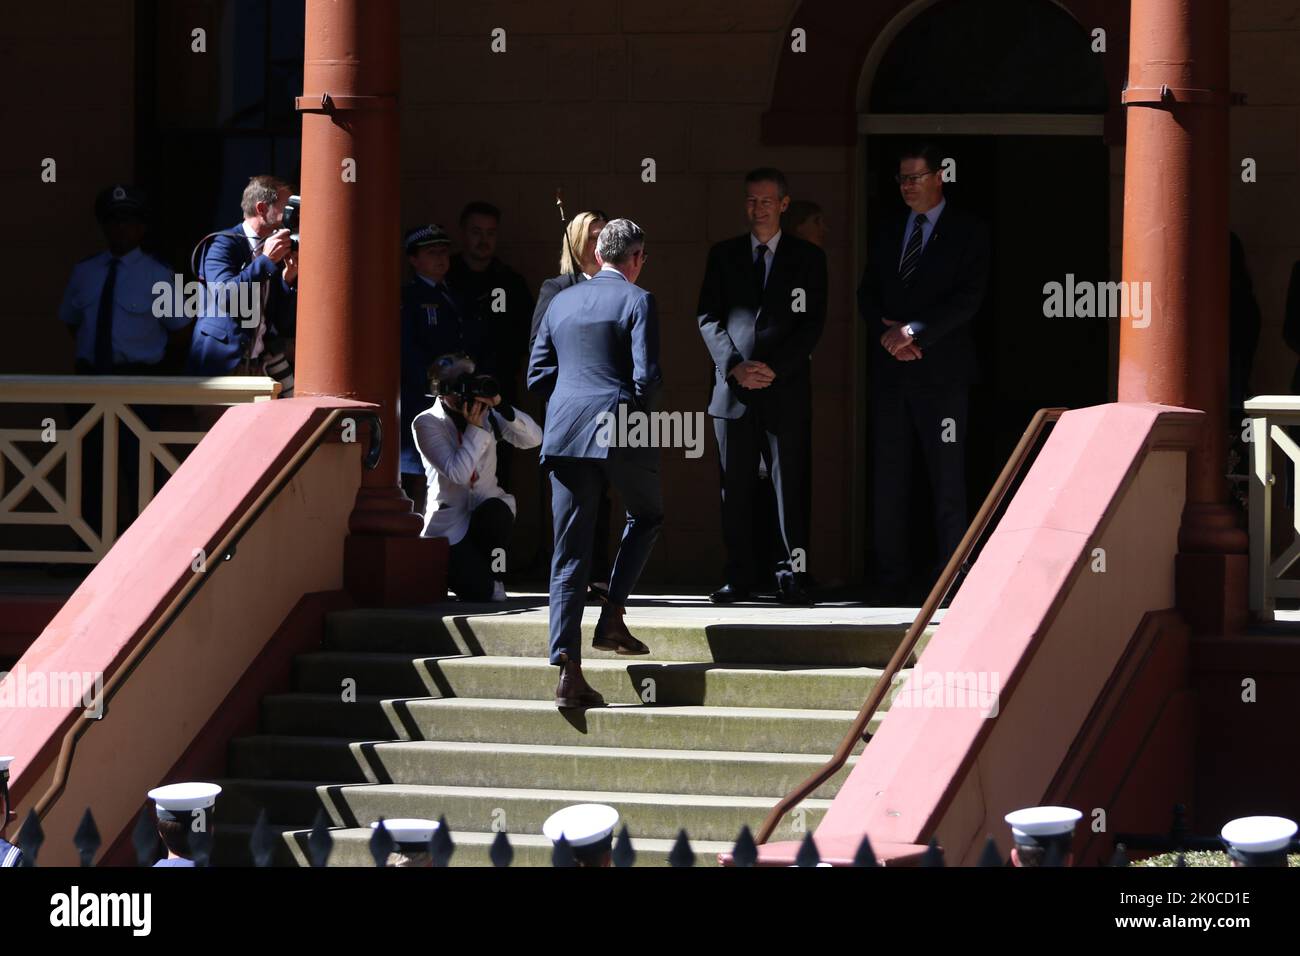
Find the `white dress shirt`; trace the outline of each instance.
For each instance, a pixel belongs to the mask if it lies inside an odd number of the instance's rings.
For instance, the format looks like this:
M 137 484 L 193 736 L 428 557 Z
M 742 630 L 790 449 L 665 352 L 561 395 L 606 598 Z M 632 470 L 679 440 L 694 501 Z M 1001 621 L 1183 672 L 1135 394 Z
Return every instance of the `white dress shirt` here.
M 264 350 L 264 339 L 266 330 L 265 311 L 266 297 L 264 290 L 258 289 L 262 292 L 261 307 L 258 314 L 261 318 L 254 340 L 252 348 L 249 354 L 251 358 L 259 357 Z M 262 254 L 261 250 L 265 242 L 245 220 L 242 224 L 244 233 L 247 238 L 254 257 Z M 269 281 L 276 281 L 278 277 L 278 272 L 276 278 Z
M 491 498 L 499 498 L 516 514 L 516 499 L 498 486 L 496 474 L 496 440 L 489 428 L 469 424 L 462 435 L 442 400 L 438 398 L 430 408 L 417 415 L 411 426 L 426 476 L 427 492 L 423 537 L 445 537 L 451 546 L 459 543 L 468 531 L 471 514 L 478 505 Z M 504 440 L 521 449 L 537 447 L 542 441 L 542 428 L 522 410 L 514 408 L 514 421 L 508 420 L 493 407 L 484 422 L 495 421 Z
M 169 303 L 173 296 L 174 273 L 162 263 L 137 247 L 120 258 L 113 290 L 112 350 L 114 363 L 158 364 L 164 356 L 168 332 L 185 327 L 191 320 L 180 309 L 179 314 L 155 316 L 154 305 L 158 295 L 154 290 L 155 284 L 162 283 L 167 287 L 164 295 Z M 108 273 L 111 254 L 106 251 L 79 262 L 74 268 L 59 310 L 59 319 L 76 330 L 76 358 L 87 362 L 94 362 L 99 303 Z

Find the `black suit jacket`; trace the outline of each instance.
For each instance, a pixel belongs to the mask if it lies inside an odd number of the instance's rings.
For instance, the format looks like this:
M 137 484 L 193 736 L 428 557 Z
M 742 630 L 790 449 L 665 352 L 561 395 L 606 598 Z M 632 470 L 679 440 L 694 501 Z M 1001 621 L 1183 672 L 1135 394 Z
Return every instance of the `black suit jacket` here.
M 713 390 L 708 412 L 714 417 L 737 420 L 753 405 L 776 417 L 791 414 L 806 416 L 811 408 L 811 354 L 824 328 L 827 297 L 827 267 L 825 254 L 816 245 L 782 232 L 761 297 L 755 281 L 750 236 L 746 234 L 717 243 L 710 250 L 697 311 L 700 331 L 714 363 Z M 760 360 L 772 368 L 776 378 L 767 388 L 751 390 L 740 387 L 727 373 L 742 360 Z
M 540 289 L 532 318 L 529 339 L 529 352 L 530 356 L 543 318 L 552 299 L 560 292 L 576 284 L 580 281 L 586 281 L 586 276 L 581 273 L 566 273 L 546 279 Z
M 909 287 L 902 284 L 899 274 L 907 212 L 876 232 L 869 244 L 867 265 L 858 292 L 859 313 L 867 323 L 873 381 L 882 384 L 913 382 L 919 384 L 968 384 L 978 379 L 978 366 L 970 324 L 984 300 L 989 273 L 990 243 L 986 225 L 948 200 L 931 233 Z M 886 330 L 884 318 L 912 325 L 923 359 L 903 362 L 892 357 L 878 342 Z

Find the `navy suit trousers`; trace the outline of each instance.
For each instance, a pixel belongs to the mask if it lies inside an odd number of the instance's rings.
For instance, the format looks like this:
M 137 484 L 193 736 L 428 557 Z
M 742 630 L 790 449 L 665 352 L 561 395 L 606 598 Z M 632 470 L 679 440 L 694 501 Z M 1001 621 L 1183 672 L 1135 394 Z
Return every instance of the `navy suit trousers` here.
M 643 454 L 627 455 L 612 447 L 607 459 L 548 457 L 545 462 L 551 474 L 554 547 L 550 585 L 550 662 L 559 665 L 562 652 L 572 661 L 581 660 L 582 618 L 586 600 L 596 524 L 607 480 L 620 494 L 628 515 L 610 578 L 609 601 L 623 607 L 641 575 L 661 530 L 663 510 L 658 461 Z
M 944 385 L 880 383 L 873 386 L 871 398 L 875 583 L 883 598 L 898 603 L 908 603 L 908 599 L 928 591 L 963 538 L 969 522 L 966 498 L 966 446 L 968 435 L 968 386 L 964 384 Z M 925 478 L 913 453 L 914 436 L 918 441 L 933 500 L 936 547 L 935 565 L 923 570 L 914 569 L 909 544 L 915 530 L 909 525 L 911 494 Z

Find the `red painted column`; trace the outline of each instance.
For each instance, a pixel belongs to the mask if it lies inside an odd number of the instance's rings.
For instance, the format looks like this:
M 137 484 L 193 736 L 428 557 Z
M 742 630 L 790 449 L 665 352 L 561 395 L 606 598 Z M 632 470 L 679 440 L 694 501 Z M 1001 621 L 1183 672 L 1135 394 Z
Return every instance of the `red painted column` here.
M 1127 103 L 1123 276 L 1130 289 L 1149 281 L 1151 294 L 1145 328 L 1121 319 L 1118 399 L 1196 408 L 1206 411 L 1206 427 L 1189 458 L 1186 505 L 1179 540 L 1177 587 L 1179 605 L 1196 631 L 1218 633 L 1241 629 L 1246 617 L 1247 538 L 1237 512 L 1227 504 L 1226 433 L 1229 283 L 1228 168 L 1228 0 L 1132 0 Z
M 424 603 L 442 596 L 437 556 L 446 543 L 418 538 L 423 523 L 398 485 L 400 354 L 399 311 L 400 258 L 398 108 L 400 77 L 399 0 L 307 0 L 304 94 L 297 103 L 302 115 L 302 210 L 296 382 L 297 394 L 339 396 L 379 404 L 384 446 L 377 468 L 365 472 L 350 523 L 345 556 L 345 584 L 360 602 L 374 604 Z

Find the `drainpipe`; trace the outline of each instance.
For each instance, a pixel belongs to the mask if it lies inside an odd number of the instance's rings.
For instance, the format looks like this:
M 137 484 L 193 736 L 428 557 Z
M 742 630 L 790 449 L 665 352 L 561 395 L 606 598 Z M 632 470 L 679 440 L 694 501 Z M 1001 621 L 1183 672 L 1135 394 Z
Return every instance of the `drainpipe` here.
M 1229 244 L 1228 203 L 1229 18 L 1226 0 L 1132 0 L 1128 83 L 1122 98 L 1127 108 L 1124 212 L 1123 277 L 1130 291 L 1150 282 L 1149 314 L 1141 320 L 1121 319 L 1118 398 L 1126 402 L 1149 402 L 1204 410 L 1205 428 L 1188 461 L 1186 502 L 1181 524 L 1175 572 L 1177 602 L 1195 632 L 1223 634 L 1241 630 L 1246 620 L 1248 541 L 1236 511 L 1228 505 L 1226 477 Z
M 303 94 L 296 103 L 302 115 L 302 211 L 296 389 L 301 396 L 335 396 L 375 403 L 380 409 L 384 445 L 376 468 L 364 472 L 345 543 L 345 587 L 363 604 L 427 603 L 441 595 L 431 592 L 439 553 L 445 552 L 445 543 L 419 538 L 422 522 L 398 484 L 399 307 L 400 259 L 398 109 L 400 67 L 399 0 L 307 0 Z

